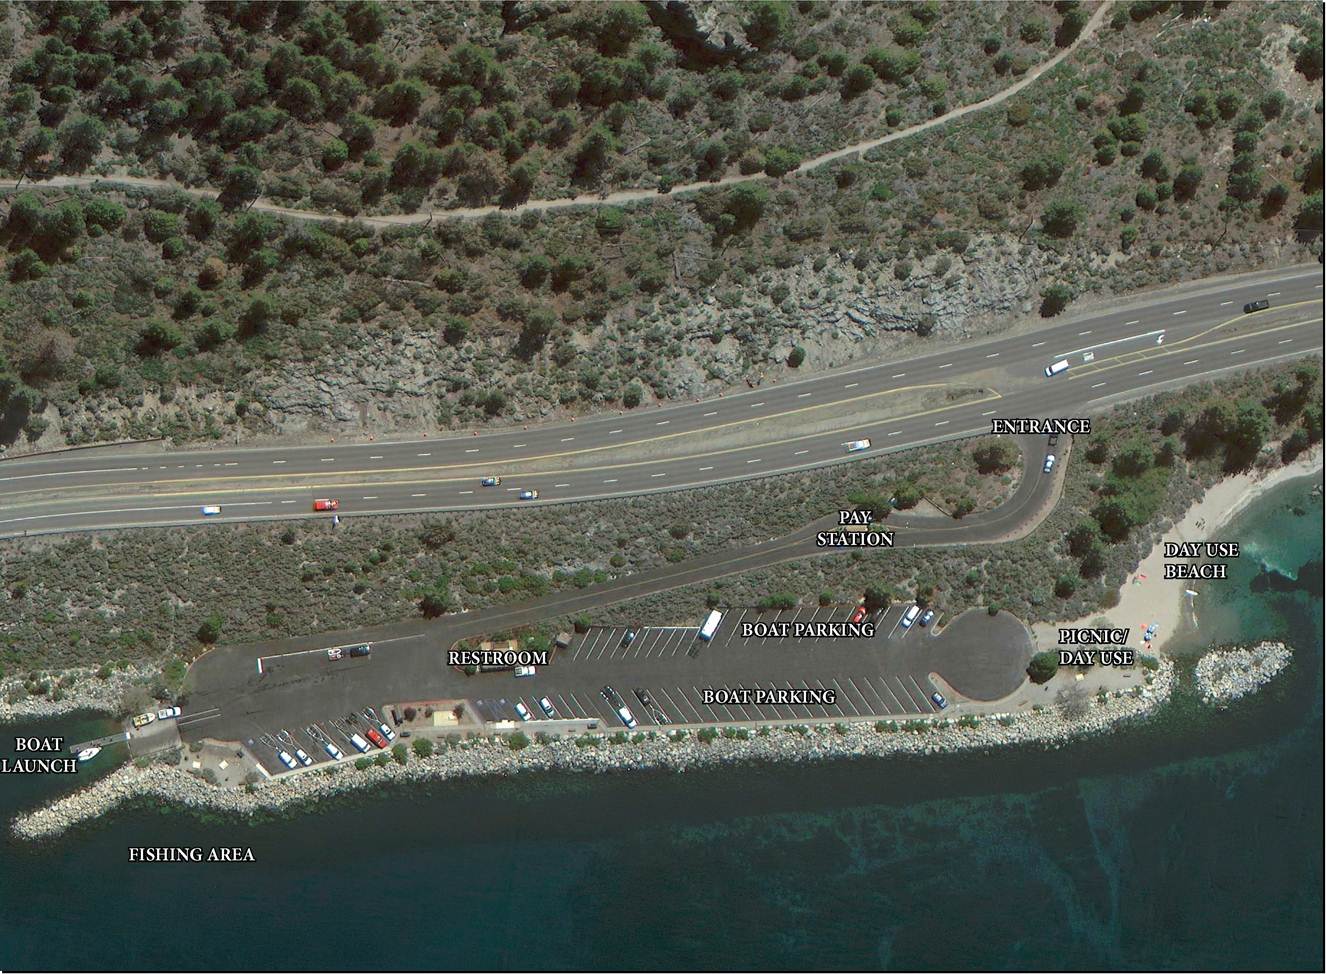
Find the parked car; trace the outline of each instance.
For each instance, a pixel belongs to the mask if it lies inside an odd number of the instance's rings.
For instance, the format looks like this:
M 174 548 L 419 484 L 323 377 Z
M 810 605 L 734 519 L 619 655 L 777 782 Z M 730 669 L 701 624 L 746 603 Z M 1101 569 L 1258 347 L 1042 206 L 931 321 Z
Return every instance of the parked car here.
M 933 620 L 935 616 L 935 612 L 932 610 L 926 610 L 921 616 L 919 620 L 919 624 L 922 628 L 928 626 Z
M 158 720 L 165 720 L 178 718 L 182 712 L 178 706 L 173 706 L 159 710 L 156 715 Z
M 1043 472 L 1047 473 L 1051 472 L 1056 462 L 1056 457 L 1053 453 L 1046 456 L 1043 466 Z
M 628 729 L 635 729 L 639 724 L 628 707 L 624 704 L 616 709 L 616 713 Z
M 502 482 L 501 477 L 495 476 L 489 476 L 481 479 L 480 484 L 484 487 L 490 487 L 499 486 Z
M 610 685 L 606 685 L 601 689 L 601 694 L 608 703 L 615 709 L 624 705 L 624 702 L 616 690 Z
M 637 630 L 632 629 L 628 629 L 623 636 L 619 645 L 621 649 L 629 646 L 633 643 L 637 636 Z
M 203 516 L 212 516 L 219 515 L 223 509 L 217 505 L 206 505 L 201 507 L 200 511 Z
M 854 624 L 862 622 L 866 618 L 867 611 L 864 605 L 858 605 L 850 617 L 849 622 Z
M 546 696 L 539 699 L 538 704 L 543 713 L 550 719 L 556 719 L 557 715 L 556 710 L 549 697 Z
M 370 727 L 365 730 L 365 737 L 380 749 L 385 749 L 388 744 L 386 739 L 377 729 Z
M 350 735 L 350 740 L 353 746 L 361 753 L 366 753 L 369 749 L 369 744 L 359 734 L 355 733 Z
M 325 742 L 323 747 L 326 752 L 333 760 L 338 761 L 343 759 L 344 755 L 342 751 L 333 744 L 329 742 Z
M 395 732 L 384 722 L 379 722 L 378 727 L 384 737 L 390 742 L 394 741 L 397 738 Z
M 538 499 L 539 495 L 539 491 L 534 489 L 521 490 L 518 496 L 520 500 L 531 500 Z
M 299 748 L 296 748 L 295 756 L 303 766 L 310 766 L 313 762 L 310 756 L 303 750 Z
M 1054 448 L 1057 444 L 1059 437 L 1059 433 L 1053 433 L 1049 435 L 1047 445 L 1050 448 Z
M 946 708 L 947 702 L 944 696 L 940 692 L 936 691 L 931 694 L 931 701 L 941 710 Z
M 1259 299 L 1245 304 L 1243 309 L 1245 313 L 1251 313 L 1263 310 L 1269 309 L 1269 300 L 1265 299 Z
M 153 713 L 145 713 L 135 716 L 132 720 L 133 728 L 140 729 L 147 726 L 156 720 L 156 715 Z
M 922 611 L 920 607 L 914 604 L 906 610 L 899 623 L 903 629 L 910 629 L 910 628 Z
M 528 677 L 533 677 L 536 673 L 536 667 L 533 665 L 523 665 L 515 667 L 514 674 L 517 678 Z
M 296 760 L 287 752 L 282 750 L 278 752 L 278 754 L 280 760 L 287 768 L 292 770 L 297 767 Z
M 322 498 L 314 501 L 313 506 L 314 512 L 337 511 L 339 508 L 339 500 L 331 498 Z
M 861 440 L 850 441 L 843 445 L 848 453 L 859 452 L 870 449 L 871 443 L 870 439 L 859 439 Z
M 516 702 L 514 708 L 517 714 L 522 721 L 530 721 L 532 718 L 532 714 L 526 705 L 522 702 Z

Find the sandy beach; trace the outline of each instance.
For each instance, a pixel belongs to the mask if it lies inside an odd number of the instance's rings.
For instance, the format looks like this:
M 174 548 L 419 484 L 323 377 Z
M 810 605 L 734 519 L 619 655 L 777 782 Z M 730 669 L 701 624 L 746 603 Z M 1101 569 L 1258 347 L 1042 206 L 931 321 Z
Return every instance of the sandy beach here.
M 1322 448 L 1319 443 L 1290 464 L 1267 471 L 1254 470 L 1227 478 L 1210 489 L 1165 533 L 1123 585 L 1119 604 L 1115 608 L 1092 613 L 1074 621 L 1054 624 L 1038 623 L 1032 629 L 1039 649 L 1052 649 L 1057 645 L 1059 625 L 1090 626 L 1094 620 L 1105 618 L 1110 627 L 1129 627 L 1130 645 L 1140 649 L 1147 646 L 1142 637 L 1147 625 L 1158 625 L 1157 635 L 1149 644 L 1151 652 L 1161 651 L 1173 635 L 1194 628 L 1189 601 L 1184 594 L 1191 582 L 1164 579 L 1163 541 L 1240 540 L 1218 536 L 1219 529 L 1257 497 L 1282 482 L 1324 470 Z

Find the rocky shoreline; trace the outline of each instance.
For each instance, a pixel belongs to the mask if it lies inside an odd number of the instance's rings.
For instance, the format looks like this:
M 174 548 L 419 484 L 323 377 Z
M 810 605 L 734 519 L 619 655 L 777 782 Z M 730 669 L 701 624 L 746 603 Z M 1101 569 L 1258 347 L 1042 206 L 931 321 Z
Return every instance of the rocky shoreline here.
M 1197 689 L 1203 701 L 1209 704 L 1223 705 L 1256 691 L 1269 682 L 1289 665 L 1293 653 L 1284 643 L 1265 641 L 1248 648 L 1217 649 L 1204 654 L 1195 666 L 1194 675 Z
M 0 722 L 49 719 L 77 711 L 115 712 L 127 692 L 135 688 L 145 687 L 161 673 L 159 667 L 147 665 L 131 665 L 118 668 L 103 677 L 98 669 L 87 667 L 36 674 L 35 682 L 46 686 L 43 692 L 33 693 L 27 687 L 35 681 L 29 677 L 13 677 L 0 681 Z
M 250 787 L 218 788 L 185 770 L 157 765 L 123 767 L 82 790 L 16 818 L 10 827 L 16 836 L 31 840 L 55 837 L 74 826 L 100 817 L 126 802 L 145 798 L 193 810 L 249 816 L 278 812 L 345 793 L 400 782 L 456 779 L 550 770 L 601 773 L 662 769 L 675 772 L 730 763 L 779 762 L 981 750 L 1026 743 L 1055 747 L 1075 738 L 1106 732 L 1119 723 L 1145 716 L 1170 697 L 1174 679 L 1173 663 L 1165 659 L 1146 686 L 1085 699 L 1074 706 L 1054 706 L 1026 712 L 926 720 L 809 724 L 754 729 L 732 728 L 708 741 L 689 733 L 561 739 L 534 743 L 516 751 L 505 737 L 475 739 L 440 747 L 432 756 L 360 768 L 348 760 L 338 766 L 285 776 Z

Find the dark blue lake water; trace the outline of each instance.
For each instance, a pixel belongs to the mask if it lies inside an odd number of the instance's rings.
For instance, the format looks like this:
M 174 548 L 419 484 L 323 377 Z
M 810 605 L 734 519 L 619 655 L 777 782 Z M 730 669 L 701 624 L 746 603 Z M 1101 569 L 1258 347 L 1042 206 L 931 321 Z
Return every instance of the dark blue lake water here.
M 1246 545 L 1229 581 L 1202 589 L 1202 632 L 1189 646 L 1282 637 L 1297 651 L 1290 670 L 1264 691 L 1217 714 L 1182 693 L 1149 722 L 1061 749 L 598 778 L 552 775 L 400 791 L 340 802 L 312 815 L 254 826 L 153 810 L 127 811 L 47 845 L 0 844 L 0 969 L 586 969 L 948 968 L 1321 969 L 1323 954 L 1322 506 L 1300 480 L 1267 494 L 1220 535 Z M 245 864 L 128 864 L 126 848 L 135 845 L 250 845 L 259 861 Z M 69 784 L 8 775 L 0 799 L 4 819 Z M 4 730 L 0 753 L 8 754 L 15 731 L 79 736 L 96 722 L 73 720 Z

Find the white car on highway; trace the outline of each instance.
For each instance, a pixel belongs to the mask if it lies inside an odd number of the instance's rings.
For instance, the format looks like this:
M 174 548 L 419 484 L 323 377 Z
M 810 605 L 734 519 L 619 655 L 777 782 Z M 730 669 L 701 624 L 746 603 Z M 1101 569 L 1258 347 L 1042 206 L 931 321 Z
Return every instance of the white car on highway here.
M 539 491 L 534 489 L 521 490 L 518 496 L 520 500 L 534 500 L 539 498 Z
M 862 439 L 851 441 L 844 444 L 847 452 L 850 453 L 859 452 L 867 450 L 871 447 L 871 441 L 868 439 Z
M 200 511 L 203 516 L 213 516 L 221 514 L 222 508 L 217 505 L 206 505 L 201 507 Z

